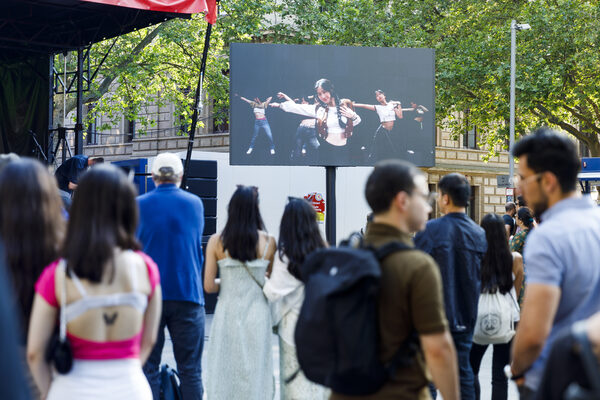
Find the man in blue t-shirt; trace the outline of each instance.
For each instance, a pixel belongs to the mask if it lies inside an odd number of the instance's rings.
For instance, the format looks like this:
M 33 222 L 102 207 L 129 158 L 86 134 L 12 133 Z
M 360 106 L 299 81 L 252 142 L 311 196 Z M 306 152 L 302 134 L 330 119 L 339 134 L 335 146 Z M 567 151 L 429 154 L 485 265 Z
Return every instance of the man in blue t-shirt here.
M 524 257 L 527 261 L 527 282 L 520 320 L 513 345 L 511 366 L 506 368 L 507 375 L 517 382 L 523 400 L 535 399 L 550 350 L 555 340 L 576 321 L 588 318 L 600 310 L 600 275 L 598 265 L 600 258 L 600 210 L 589 196 L 581 196 L 577 190 L 577 176 L 581 163 L 574 142 L 566 136 L 546 128 L 540 128 L 534 133 L 524 137 L 514 146 L 513 155 L 518 158 L 519 187 L 528 205 L 543 222 L 530 233 L 525 244 Z
M 452 173 L 443 177 L 438 184 L 439 197 L 438 206 L 444 217 L 428 221 L 425 230 L 415 236 L 415 245 L 432 256 L 439 266 L 442 278 L 445 311 L 458 356 L 461 396 L 462 400 L 472 400 L 476 398 L 473 373 L 469 357 L 477 314 L 477 308 L 480 292 L 480 277 L 481 261 L 487 249 L 485 231 L 466 215 L 466 209 L 471 194 L 469 182 L 462 174 Z
M 58 182 L 59 189 L 64 192 L 71 194 L 77 187 L 79 176 L 89 167 L 95 164 L 104 162 L 104 159 L 100 157 L 90 157 L 83 155 L 75 155 L 61 164 L 55 172 L 55 176 Z
M 160 272 L 163 300 L 162 313 L 157 342 L 144 366 L 144 371 L 152 389 L 154 399 L 159 400 L 159 369 L 165 337 L 164 328 L 168 328 L 171 337 L 183 398 L 187 400 L 202 400 L 203 390 L 201 375 L 201 362 L 204 340 L 204 327 L 205 323 L 204 300 L 201 280 L 203 263 L 202 244 L 202 235 L 204 227 L 204 208 L 200 198 L 179 188 L 183 174 L 183 166 L 180 158 L 173 153 L 162 153 L 157 156 L 152 165 L 152 178 L 157 186 L 155 190 L 138 197 L 140 216 L 138 236 L 143 245 L 143 249 L 157 264 Z

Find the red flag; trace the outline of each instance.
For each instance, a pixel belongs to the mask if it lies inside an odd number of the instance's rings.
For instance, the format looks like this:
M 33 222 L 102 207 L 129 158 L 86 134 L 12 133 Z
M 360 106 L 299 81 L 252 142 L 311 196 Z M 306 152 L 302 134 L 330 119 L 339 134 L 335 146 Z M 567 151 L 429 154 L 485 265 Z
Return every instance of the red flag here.
M 206 21 L 212 25 L 214 25 L 217 19 L 217 7 L 216 0 L 206 0 L 206 5 L 208 10 L 205 16 Z
M 82 0 L 85 1 L 123 7 L 155 11 L 190 14 L 208 12 L 209 12 L 206 2 L 212 2 L 214 7 L 215 0 Z M 213 19 L 216 21 L 216 11 Z

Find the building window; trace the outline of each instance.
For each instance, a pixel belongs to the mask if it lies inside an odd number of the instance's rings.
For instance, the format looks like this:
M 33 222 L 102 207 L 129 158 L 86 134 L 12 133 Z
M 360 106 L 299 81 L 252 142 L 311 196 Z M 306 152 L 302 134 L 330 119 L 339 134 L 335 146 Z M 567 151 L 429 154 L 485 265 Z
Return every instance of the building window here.
M 98 144 L 98 140 L 97 125 L 98 118 L 96 115 L 90 122 L 87 127 L 86 138 L 86 144 L 90 145 L 94 145 Z M 88 114 L 92 111 L 96 104 L 87 104 L 87 112 Z
M 466 208 L 466 213 L 471 219 L 477 223 L 479 223 L 480 216 L 479 213 L 479 186 L 471 186 L 471 194 L 468 205 Z
M 477 142 L 477 127 L 472 124 L 469 117 L 469 110 L 464 112 L 465 120 L 465 132 L 463 135 L 463 148 L 472 149 L 478 149 Z
M 133 139 L 135 134 L 135 120 L 131 121 L 125 118 L 124 123 L 124 131 L 123 129 L 124 134 L 124 138 L 126 143 L 132 142 Z
M 228 109 L 223 108 L 216 111 L 213 115 L 212 122 L 213 120 L 213 133 L 220 133 L 229 132 Z M 213 111 L 215 103 L 213 100 Z

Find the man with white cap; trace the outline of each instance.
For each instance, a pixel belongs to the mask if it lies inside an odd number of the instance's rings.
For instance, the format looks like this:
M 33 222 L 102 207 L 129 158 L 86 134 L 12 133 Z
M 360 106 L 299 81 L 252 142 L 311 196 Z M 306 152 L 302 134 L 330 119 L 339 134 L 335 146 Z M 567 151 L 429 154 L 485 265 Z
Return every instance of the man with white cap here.
M 157 342 L 148 360 L 144 366 L 144 371 L 152 389 L 154 399 L 159 400 L 160 373 L 159 369 L 165 336 L 164 329 L 168 328 L 172 340 L 174 354 L 181 383 L 181 389 L 184 400 L 202 399 L 203 391 L 201 375 L 201 361 L 204 339 L 205 312 L 201 279 L 203 259 L 201 244 L 204 225 L 204 208 L 200 198 L 179 188 L 183 174 L 183 167 L 180 157 L 171 153 L 161 153 L 155 159 L 151 170 L 156 189 L 138 197 L 140 216 L 138 235 L 144 250 L 158 265 L 163 293 L 163 309 Z

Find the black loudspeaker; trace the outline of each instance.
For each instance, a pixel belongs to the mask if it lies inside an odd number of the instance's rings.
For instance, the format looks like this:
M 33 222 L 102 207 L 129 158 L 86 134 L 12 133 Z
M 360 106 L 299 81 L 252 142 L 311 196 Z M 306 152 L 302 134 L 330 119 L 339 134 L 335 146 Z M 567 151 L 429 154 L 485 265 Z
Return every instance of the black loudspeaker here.
M 198 196 L 202 199 L 205 215 L 202 242 L 203 254 L 206 254 L 206 246 L 209 239 L 212 234 L 216 233 L 217 219 L 217 161 L 207 160 L 190 160 L 189 166 L 187 171 L 186 186 L 185 190 Z M 209 294 L 204 292 L 205 304 L 205 310 L 207 314 L 213 314 L 217 299 L 217 294 Z M 203 276 L 204 274 L 204 265 L 203 267 Z M 185 160 L 182 160 L 185 164 Z

